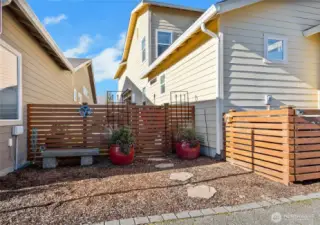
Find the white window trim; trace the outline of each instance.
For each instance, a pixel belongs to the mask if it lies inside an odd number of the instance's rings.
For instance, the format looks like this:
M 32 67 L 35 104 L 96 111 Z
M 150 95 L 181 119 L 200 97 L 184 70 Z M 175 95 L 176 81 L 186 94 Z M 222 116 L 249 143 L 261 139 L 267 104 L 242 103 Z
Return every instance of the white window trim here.
M 271 34 L 266 33 L 265 35 L 264 33 L 264 62 L 266 63 L 270 63 L 287 64 L 288 62 L 288 37 L 286 36 Z M 283 49 L 284 55 L 284 59 L 282 60 L 272 60 L 268 59 L 268 40 L 271 39 L 282 40 L 284 44 Z
M 0 39 L 0 45 L 2 46 L 12 53 L 17 56 L 18 66 L 17 71 L 18 69 L 18 80 L 17 78 L 18 84 L 18 119 L 14 120 L 1 120 L 0 118 L 0 126 L 8 126 L 21 125 L 23 122 L 23 104 L 22 95 L 23 91 L 22 86 L 22 62 L 22 54 L 14 48 L 5 42 L 4 40 Z
M 146 37 L 144 37 L 142 38 L 140 44 L 141 42 L 141 57 L 142 63 L 145 63 L 147 60 L 147 46 L 146 48 L 147 44 L 146 41 Z M 145 58 L 146 59 L 142 60 L 143 50 L 146 52 L 145 53 Z M 144 49 L 143 49 L 142 48 L 142 42 L 144 39 L 145 43 Z
M 170 33 L 171 35 L 171 40 L 170 40 L 171 42 L 169 46 L 170 47 L 172 45 L 173 41 L 173 31 L 161 29 L 156 29 L 156 58 L 157 58 L 159 57 L 158 52 L 158 32 L 163 32 Z
M 78 93 L 78 103 L 81 104 L 83 103 L 83 96 L 79 91 Z
M 164 95 L 166 93 L 166 76 L 165 75 L 167 74 L 163 73 L 165 74 L 161 74 L 159 78 L 160 90 L 160 95 Z M 165 90 L 164 93 L 161 93 L 161 90 L 163 84 L 164 86 L 165 86 Z M 161 83 L 161 79 L 164 75 L 165 79 L 164 83 L 162 84 Z

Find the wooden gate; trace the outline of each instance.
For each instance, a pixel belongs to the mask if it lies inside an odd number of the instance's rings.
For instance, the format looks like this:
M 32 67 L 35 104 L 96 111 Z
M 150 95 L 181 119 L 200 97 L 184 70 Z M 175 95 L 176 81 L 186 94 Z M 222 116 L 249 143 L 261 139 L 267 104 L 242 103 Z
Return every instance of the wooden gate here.
M 28 160 L 41 159 L 41 151 L 47 149 L 79 149 L 100 148 L 100 155 L 108 155 L 109 144 L 108 137 L 113 130 L 123 126 L 130 126 L 135 137 L 136 152 L 138 157 L 143 157 L 158 156 L 172 152 L 172 140 L 177 127 L 187 127 L 194 126 L 194 106 L 171 106 L 167 104 L 163 106 L 140 106 L 128 104 L 89 105 L 93 113 L 85 119 L 79 114 L 80 105 L 73 105 L 57 104 L 53 105 L 47 104 L 30 104 L 27 106 L 28 124 Z

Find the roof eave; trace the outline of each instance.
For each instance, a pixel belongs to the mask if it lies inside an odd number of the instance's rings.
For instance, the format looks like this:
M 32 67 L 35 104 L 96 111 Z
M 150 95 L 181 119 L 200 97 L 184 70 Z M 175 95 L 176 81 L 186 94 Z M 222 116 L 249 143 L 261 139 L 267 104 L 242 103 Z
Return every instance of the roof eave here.
M 303 34 L 305 37 L 309 37 L 317 33 L 320 33 L 320 25 L 318 25 L 316 26 L 304 31 Z
M 49 45 L 52 50 L 61 61 L 67 69 L 73 73 L 74 73 L 74 69 L 70 62 L 68 61 L 64 55 L 50 35 L 39 20 L 25 0 L 15 0 L 11 1 L 15 3 L 19 8 L 24 15 L 39 33 L 44 41 Z

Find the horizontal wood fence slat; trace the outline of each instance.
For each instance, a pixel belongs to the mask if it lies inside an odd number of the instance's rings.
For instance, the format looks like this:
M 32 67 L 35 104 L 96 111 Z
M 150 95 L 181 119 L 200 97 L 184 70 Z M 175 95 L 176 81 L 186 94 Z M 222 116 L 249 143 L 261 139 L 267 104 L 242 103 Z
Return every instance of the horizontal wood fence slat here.
M 312 109 L 295 109 L 292 107 L 283 107 L 282 109 L 276 110 L 237 112 L 232 110 L 224 116 L 225 128 L 225 143 L 226 159 L 234 164 L 251 170 L 259 174 L 275 181 L 283 183 L 287 185 L 291 182 L 315 179 L 320 179 L 320 110 Z
M 161 106 L 141 106 L 129 104 L 117 105 L 119 104 L 97 105 L 89 105 L 93 113 L 86 118 L 81 117 L 79 111 L 81 105 L 54 104 L 29 104 L 27 107 L 27 115 L 28 128 L 27 132 L 28 138 L 28 159 L 37 161 L 41 160 L 41 149 L 67 149 L 100 148 L 100 155 L 108 155 L 109 146 L 107 137 L 110 133 L 110 129 L 116 129 L 124 126 L 128 126 L 132 129 L 135 139 L 135 148 L 137 157 L 159 156 L 171 152 L 173 140 L 175 133 L 179 128 L 194 127 L 195 123 L 194 106 L 176 105 L 173 106 L 168 104 Z

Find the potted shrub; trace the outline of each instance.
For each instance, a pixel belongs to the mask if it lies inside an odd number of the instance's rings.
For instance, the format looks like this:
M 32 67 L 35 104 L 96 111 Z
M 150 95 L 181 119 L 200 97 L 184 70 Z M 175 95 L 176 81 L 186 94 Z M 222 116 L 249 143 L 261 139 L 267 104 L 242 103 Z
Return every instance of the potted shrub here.
M 117 130 L 113 130 L 111 137 L 110 158 L 113 164 L 118 165 L 128 165 L 132 163 L 134 158 L 134 138 L 131 129 L 127 127 L 123 127 Z
M 184 129 L 182 132 L 181 136 L 182 142 L 177 152 L 178 157 L 182 159 L 189 159 L 189 160 L 198 158 L 200 154 L 200 137 L 197 136 L 195 130 L 193 129 Z

